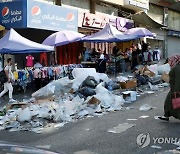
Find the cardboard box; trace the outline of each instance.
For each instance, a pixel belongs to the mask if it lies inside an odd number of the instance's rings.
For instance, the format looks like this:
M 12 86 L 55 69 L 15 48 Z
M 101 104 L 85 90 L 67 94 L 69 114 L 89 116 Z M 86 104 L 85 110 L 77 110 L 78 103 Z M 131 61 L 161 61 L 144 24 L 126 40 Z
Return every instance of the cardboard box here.
M 93 96 L 88 102 L 88 104 L 100 104 L 98 103 L 102 102 Z
M 164 82 L 169 83 L 169 79 L 170 81 L 169 76 L 166 72 L 164 72 L 161 77 L 161 78 Z
M 119 84 L 120 84 L 122 89 L 128 89 L 137 87 L 137 79 L 131 79 L 133 80 L 129 80 L 125 82 L 119 82 Z
M 154 77 L 155 75 L 155 73 L 151 71 L 146 67 L 148 66 L 145 66 L 143 74 L 149 76 L 150 77 Z
M 137 100 L 136 93 L 137 95 L 136 91 L 124 91 L 126 92 L 122 92 L 123 96 L 123 98 L 126 100 L 124 101 L 132 102 Z

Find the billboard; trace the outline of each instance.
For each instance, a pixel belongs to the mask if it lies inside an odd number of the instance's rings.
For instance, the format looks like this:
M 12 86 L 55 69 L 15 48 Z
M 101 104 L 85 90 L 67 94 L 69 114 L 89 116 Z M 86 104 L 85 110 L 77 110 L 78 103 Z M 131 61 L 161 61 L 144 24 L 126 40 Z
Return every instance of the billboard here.
M 62 30 L 68 30 L 77 31 L 78 29 L 78 12 L 77 10 L 54 5 L 40 2 L 32 0 L 21 0 L 17 1 L 7 2 L 1 3 L 0 8 L 1 13 L 0 18 L 0 24 L 4 26 L 4 27 L 8 29 L 11 28 L 35 28 L 40 29 L 57 31 Z
M 26 1 L 16 1 L 12 2 L 9 2 L 1 3 L 0 8 L 1 13 L 0 18 L 0 24 L 7 28 L 25 28 L 26 26 L 26 19 L 27 21 L 26 14 L 26 8 L 27 4 Z
M 27 8 L 27 27 L 44 29 L 49 30 L 57 30 L 55 31 L 64 30 L 68 30 L 77 31 L 78 29 L 78 11 L 74 9 L 71 9 L 59 6 L 43 3 L 35 1 L 28 1 Z

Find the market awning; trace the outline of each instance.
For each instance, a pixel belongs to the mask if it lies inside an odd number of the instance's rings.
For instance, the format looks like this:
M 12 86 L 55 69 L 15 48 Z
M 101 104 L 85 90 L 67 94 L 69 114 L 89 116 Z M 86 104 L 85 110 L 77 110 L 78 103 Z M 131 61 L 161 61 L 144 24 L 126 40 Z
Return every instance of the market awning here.
M 136 39 L 139 37 L 135 35 L 126 35 L 123 33 L 117 30 L 116 27 L 111 26 L 113 25 L 107 24 L 104 28 L 96 33 L 93 34 L 89 36 L 87 36 L 83 38 L 82 37 L 82 41 L 87 42 L 120 42 L 127 41 L 131 40 Z
M 164 25 L 159 23 L 154 20 L 147 14 L 143 11 L 142 11 L 140 12 L 139 12 L 135 14 L 131 15 L 131 16 L 134 21 L 139 23 L 145 26 L 150 27 L 158 28 L 167 27 L 165 26 Z
M 5 27 L 1 25 L 0 26 L 0 31 L 5 30 Z
M 41 44 L 34 42 L 25 38 L 19 34 L 13 29 L 10 29 L 3 38 L 0 39 L 0 53 L 8 54 L 19 53 L 35 53 L 49 51 L 54 51 L 54 47 Z

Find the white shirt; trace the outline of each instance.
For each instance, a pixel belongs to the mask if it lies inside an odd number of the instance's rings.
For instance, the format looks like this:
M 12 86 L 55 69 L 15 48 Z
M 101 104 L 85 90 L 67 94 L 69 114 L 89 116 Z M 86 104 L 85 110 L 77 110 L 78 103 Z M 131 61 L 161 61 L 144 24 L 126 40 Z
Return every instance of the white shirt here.
M 11 66 L 7 65 L 4 70 L 8 71 L 8 78 L 13 79 L 13 74 L 11 68 Z

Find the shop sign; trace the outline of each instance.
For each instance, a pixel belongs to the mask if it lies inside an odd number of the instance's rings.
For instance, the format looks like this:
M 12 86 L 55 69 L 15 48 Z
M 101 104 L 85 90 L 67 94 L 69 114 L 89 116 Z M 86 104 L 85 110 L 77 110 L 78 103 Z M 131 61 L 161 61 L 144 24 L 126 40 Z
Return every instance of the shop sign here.
M 105 16 L 97 15 L 96 14 L 84 13 L 83 21 L 82 26 L 83 27 L 99 28 L 104 28 L 106 24 L 107 23 L 109 22 L 109 18 Z
M 99 15 L 96 14 L 84 13 L 84 15 L 82 23 L 82 27 L 96 28 L 100 28 L 100 29 L 104 28 L 107 23 L 109 23 L 115 27 L 119 30 L 122 31 L 126 31 L 128 29 L 132 28 L 134 25 L 133 21 L 125 18 L 119 17 L 115 17 Z
M 23 27 L 22 28 L 26 26 L 26 11 L 25 6 L 26 8 L 26 2 L 24 1 L 18 1 L 16 2 L 11 2 L 5 3 L 1 3 L 0 8 L 1 13 L 0 17 L 0 21 L 3 26 L 7 28 L 19 28 Z
M 144 9 L 150 10 L 149 9 L 149 0 L 124 0 L 124 5 L 129 5 L 137 7 Z
M 78 29 L 78 12 L 77 10 L 53 5 L 45 3 L 32 0 L 23 0 L 21 1 L 17 1 L 7 2 L 1 3 L 0 8 L 1 13 L 0 18 L 0 24 L 7 28 L 34 28 L 41 29 L 58 31 L 61 30 L 68 30 L 77 31 Z
M 126 31 L 126 30 L 134 27 L 134 23 L 133 20 L 131 20 L 124 18 L 120 17 L 116 17 L 116 19 L 111 19 L 110 18 L 109 23 L 113 25 L 118 29 L 116 30 L 122 31 Z
M 28 17 L 27 26 L 33 28 L 45 29 L 52 30 L 58 30 L 56 31 L 63 30 L 68 30 L 77 31 L 78 25 L 78 11 L 74 9 L 71 9 L 59 6 L 52 5 L 30 0 L 32 1 L 28 1 L 27 16 Z
M 176 31 L 170 30 L 168 32 L 168 36 L 171 36 L 180 37 L 180 31 Z

